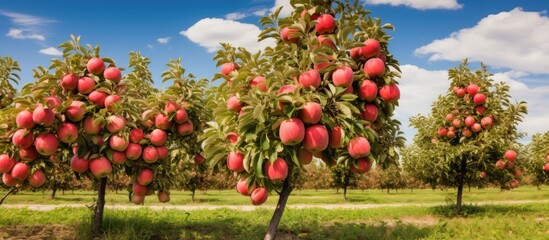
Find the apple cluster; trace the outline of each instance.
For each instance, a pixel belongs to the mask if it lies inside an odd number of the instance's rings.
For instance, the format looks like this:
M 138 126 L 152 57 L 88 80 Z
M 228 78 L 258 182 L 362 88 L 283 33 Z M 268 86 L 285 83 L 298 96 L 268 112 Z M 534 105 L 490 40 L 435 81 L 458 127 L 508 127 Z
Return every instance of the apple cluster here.
M 543 169 L 545 172 L 549 172 L 549 149 L 547 152 L 546 158 L 545 156 L 546 162 L 544 165 Z

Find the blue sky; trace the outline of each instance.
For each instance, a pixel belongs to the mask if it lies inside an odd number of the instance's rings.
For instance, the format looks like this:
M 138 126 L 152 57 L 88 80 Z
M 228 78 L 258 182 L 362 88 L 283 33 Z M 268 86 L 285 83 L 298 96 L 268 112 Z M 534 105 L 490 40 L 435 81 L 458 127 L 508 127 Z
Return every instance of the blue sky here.
M 549 19 L 546 12 L 549 6 L 546 0 L 508 0 L 502 1 L 480 0 L 364 0 L 365 7 L 373 12 L 372 16 L 379 17 L 396 26 L 390 48 L 403 67 L 401 106 L 396 115 L 403 123 L 407 137 L 411 140 L 414 131 L 407 126 L 407 117 L 419 113 L 428 113 L 432 101 L 447 89 L 446 70 L 457 65 L 462 58 L 470 57 L 476 67 L 479 61 L 484 61 L 495 75 L 496 80 L 508 82 L 512 87 L 512 94 L 516 99 L 529 101 L 530 114 L 520 128 L 530 134 L 549 130 L 545 122 L 549 117 L 544 105 L 549 99 Z M 211 78 L 217 70 L 212 58 L 219 41 L 229 42 L 251 48 L 259 48 L 268 43 L 256 44 L 254 37 L 259 31 L 257 23 L 260 17 L 271 12 L 274 7 L 283 6 L 285 10 L 289 10 L 288 0 L 200 1 L 98 1 L 83 6 L 72 1 L 56 1 L 23 0 L 19 1 L 2 1 L 0 11 L 0 56 L 8 55 L 19 61 L 23 69 L 22 75 L 24 84 L 32 81 L 32 69 L 39 65 L 48 65 L 51 58 L 58 57 L 52 48 L 69 39 L 70 34 L 81 35 L 83 43 L 100 44 L 102 55 L 114 58 L 121 67 L 127 66 L 128 51 L 138 51 L 152 60 L 151 68 L 160 88 L 160 74 L 170 58 L 183 58 L 183 64 L 187 71 L 200 77 Z

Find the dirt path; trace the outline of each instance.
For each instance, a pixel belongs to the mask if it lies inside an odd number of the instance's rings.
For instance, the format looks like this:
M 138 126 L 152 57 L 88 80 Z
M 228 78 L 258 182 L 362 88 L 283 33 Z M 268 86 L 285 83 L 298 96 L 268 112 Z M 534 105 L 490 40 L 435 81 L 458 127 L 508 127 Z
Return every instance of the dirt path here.
M 252 211 L 261 208 L 274 209 L 275 205 L 267 205 L 259 207 L 248 205 L 147 205 L 143 206 L 127 205 L 106 205 L 106 209 L 137 209 L 145 207 L 155 210 L 181 210 L 185 211 L 202 210 L 211 210 L 225 208 L 242 211 Z M 406 207 L 410 206 L 421 207 L 428 207 L 440 205 L 444 203 L 394 203 L 390 204 L 289 204 L 287 207 L 297 209 L 312 208 L 331 209 L 355 209 L 388 208 Z M 48 211 L 63 207 L 85 207 L 90 206 L 85 204 L 63 204 L 53 205 L 31 204 L 2 204 L 0 208 L 27 208 L 31 210 Z M 509 200 L 507 201 L 492 201 L 468 202 L 465 204 L 482 205 L 516 205 L 532 203 L 549 203 L 549 200 Z

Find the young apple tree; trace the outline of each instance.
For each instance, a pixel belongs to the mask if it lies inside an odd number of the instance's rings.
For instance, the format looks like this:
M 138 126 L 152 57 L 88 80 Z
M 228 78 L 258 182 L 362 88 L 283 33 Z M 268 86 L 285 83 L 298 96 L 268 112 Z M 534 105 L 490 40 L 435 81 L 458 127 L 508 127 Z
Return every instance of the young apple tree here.
M 395 78 L 399 76 L 399 64 L 388 51 L 388 43 L 391 37 L 383 30 L 394 28 L 389 24 L 382 24 L 380 19 L 369 17 L 369 11 L 362 9 L 358 2 L 296 0 L 291 2 L 294 9 L 290 17 L 278 18 L 280 9 L 259 21 L 265 27 L 258 39 L 272 39 L 276 44 L 254 54 L 243 48 L 237 49 L 226 44 L 215 56 L 222 71 L 215 77 L 226 80 L 219 85 L 216 97 L 218 101 L 213 113 L 214 121 L 208 123 L 209 127 L 204 131 L 202 147 L 211 166 L 225 167 L 238 175 L 237 192 L 250 197 L 253 205 L 260 205 L 267 200 L 269 192 L 276 191 L 280 196 L 265 238 L 270 239 L 274 238 L 288 198 L 293 188 L 293 176 L 301 171 L 316 156 L 330 165 L 339 164 L 363 173 L 375 162 L 381 166 L 395 164 L 398 157 L 396 148 L 404 143 L 404 139 L 400 137 L 399 122 L 392 118 L 394 109 L 398 104 L 400 93 Z
M 526 146 L 527 157 L 528 164 L 527 169 L 529 176 L 532 176 L 533 185 L 534 184 L 538 186 L 544 184 L 549 184 L 549 131 L 543 133 L 538 133 L 532 136 L 531 142 Z
M 411 125 L 418 130 L 414 140 L 415 145 L 409 153 L 405 155 L 404 161 L 416 165 L 415 169 L 421 169 L 416 177 L 430 184 L 458 187 L 456 206 L 457 212 L 461 212 L 463 189 L 464 185 L 474 184 L 479 181 L 498 184 L 503 188 L 515 188 L 519 186 L 521 162 L 517 160 L 518 139 L 526 135 L 517 130 L 517 126 L 527 112 L 526 102 L 513 102 L 509 93 L 509 87 L 503 82 L 496 83 L 483 64 L 479 70 L 471 71 L 468 67 L 467 59 L 457 67 L 448 71 L 450 86 L 445 95 L 441 96 L 433 103 L 431 114 L 427 116 L 416 115 L 410 119 Z

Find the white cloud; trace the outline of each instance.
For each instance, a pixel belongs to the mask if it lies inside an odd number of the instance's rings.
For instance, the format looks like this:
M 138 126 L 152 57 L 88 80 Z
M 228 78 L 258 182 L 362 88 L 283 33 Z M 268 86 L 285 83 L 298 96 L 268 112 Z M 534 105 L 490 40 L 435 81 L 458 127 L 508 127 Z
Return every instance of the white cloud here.
M 282 6 L 283 7 L 279 15 L 279 17 L 286 17 L 292 14 L 290 13 L 294 10 L 290 3 L 290 0 L 275 0 L 275 5 L 271 8 L 271 12 L 275 12 L 278 8 Z
M 180 34 L 186 37 L 193 42 L 207 49 L 208 52 L 213 52 L 221 48 L 219 42 L 229 43 L 237 47 L 244 47 L 253 52 L 264 48 L 267 46 L 274 46 L 274 40 L 267 40 L 260 42 L 256 41 L 261 30 L 256 25 L 238 22 L 236 21 L 217 18 L 206 18 L 197 22 L 186 30 L 180 32 Z
M 50 48 L 47 48 L 39 50 L 39 53 L 46 54 L 44 55 L 58 56 L 62 56 L 62 52 L 57 49 L 53 47 L 48 47 Z
M 170 42 L 169 41 L 172 39 L 170 37 L 166 37 L 164 38 L 158 38 L 157 41 L 162 44 L 166 44 Z
M 249 16 L 248 14 L 240 12 L 234 12 L 232 13 L 226 14 L 225 17 L 227 20 L 237 20 L 245 18 Z
M 0 10 L 0 15 L 3 15 L 9 18 L 12 23 L 16 25 L 27 27 L 34 27 L 43 25 L 47 23 L 52 23 L 57 21 L 30 15 Z
M 253 15 L 263 17 L 261 16 L 265 16 L 268 13 L 269 9 L 259 9 L 261 10 L 257 10 L 253 12 Z
M 22 29 L 10 28 L 9 32 L 5 35 L 7 36 L 16 39 L 33 39 L 41 41 L 43 41 L 45 40 L 45 36 L 40 34 L 27 33 L 23 30 Z
M 150 44 L 149 44 L 146 46 L 150 49 L 154 49 L 154 46 Z
M 416 55 L 430 55 L 429 61 L 438 61 L 443 60 L 458 61 L 464 58 L 469 58 L 475 61 L 481 61 L 491 66 L 509 68 L 515 70 L 533 73 L 540 73 L 545 74 L 549 73 L 549 31 L 549 18 L 542 13 L 538 12 L 526 12 L 519 8 L 516 8 L 510 11 L 488 16 L 479 21 L 477 25 L 471 28 L 463 29 L 453 33 L 447 38 L 434 41 L 415 50 Z
M 422 10 L 433 9 L 459 9 L 463 6 L 456 1 L 458 0 L 365 0 L 366 4 L 376 5 L 380 5 L 384 4 L 394 6 L 398 6 L 402 5 L 413 8 Z

